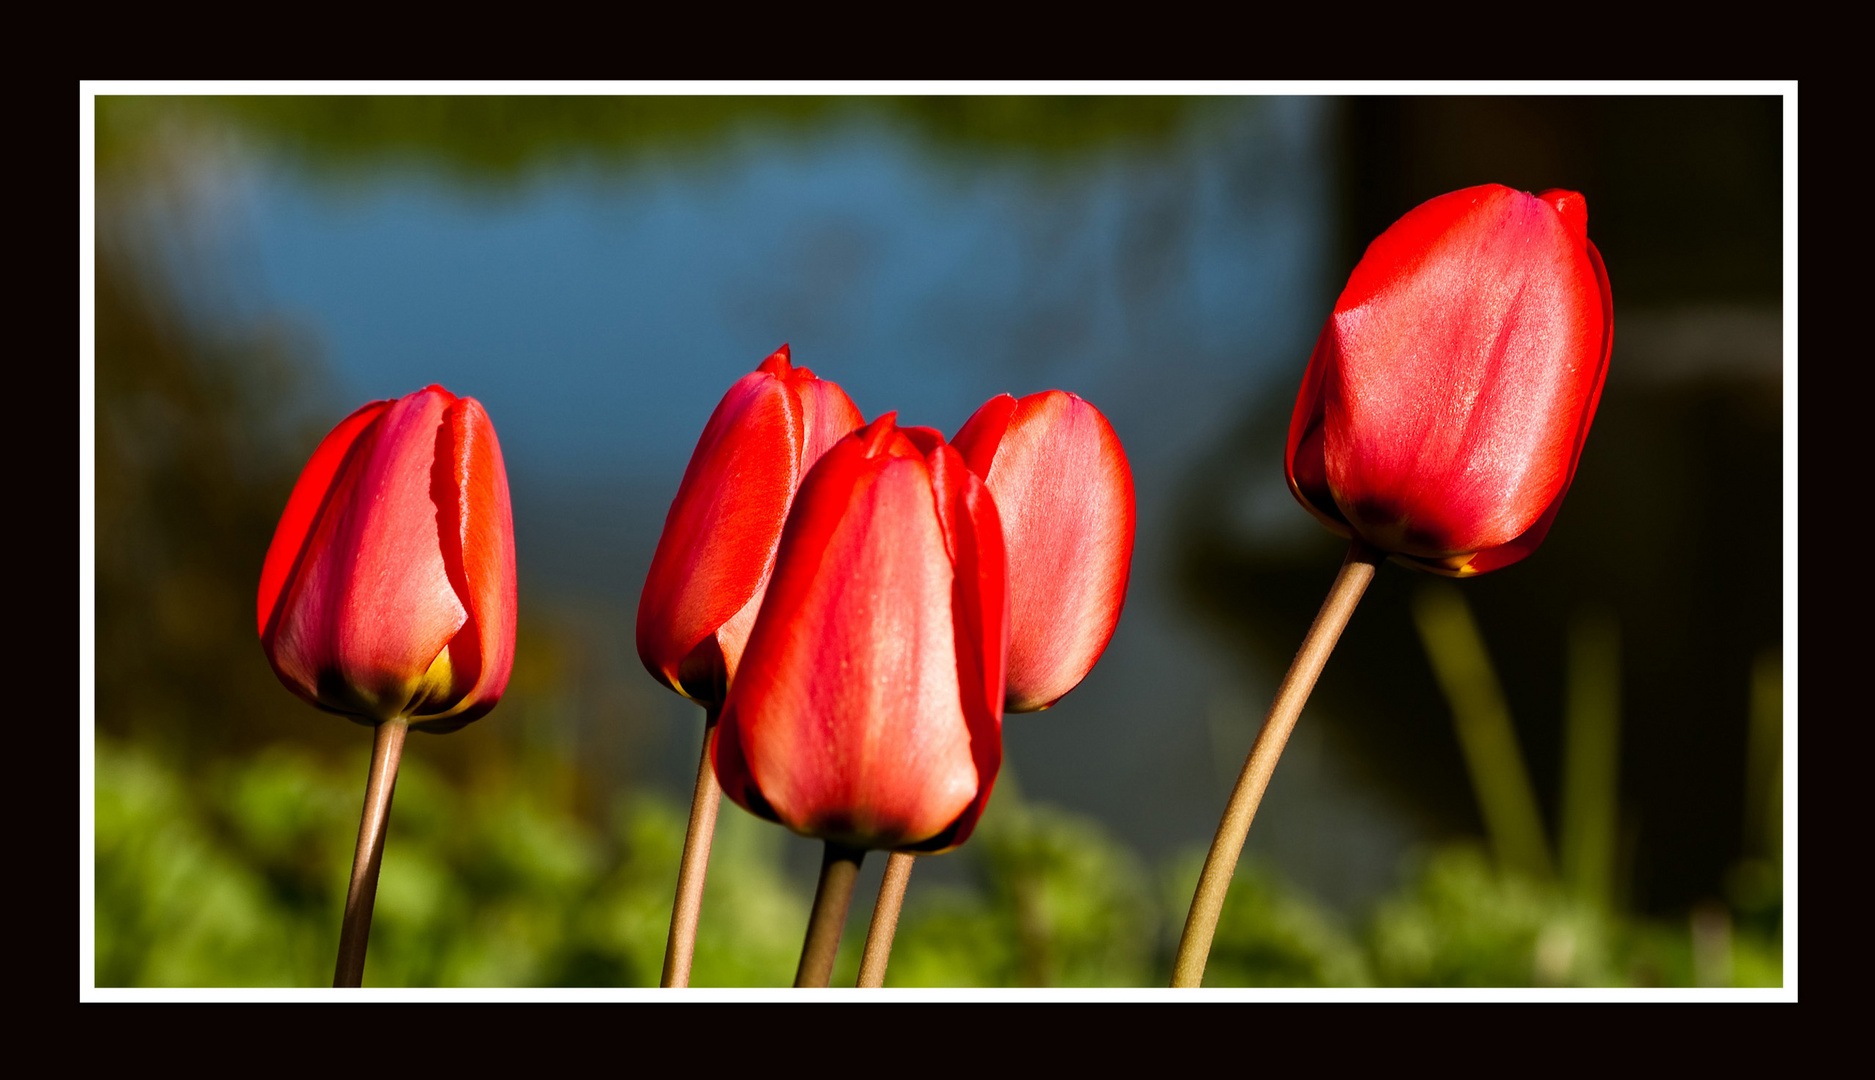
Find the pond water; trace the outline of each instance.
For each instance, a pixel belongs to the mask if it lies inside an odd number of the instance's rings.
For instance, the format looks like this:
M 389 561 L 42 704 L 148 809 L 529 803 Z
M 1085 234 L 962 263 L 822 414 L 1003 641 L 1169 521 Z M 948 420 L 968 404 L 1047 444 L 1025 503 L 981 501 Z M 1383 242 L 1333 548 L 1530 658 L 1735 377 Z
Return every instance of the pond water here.
M 630 630 L 650 553 L 696 437 L 724 389 L 785 341 L 799 364 L 843 385 L 869 419 L 886 411 L 950 434 L 989 396 L 1060 388 L 1080 394 L 1110 417 L 1136 470 L 1139 533 L 1127 608 L 1105 659 L 1054 711 L 1008 721 L 1008 767 L 1026 795 L 1094 816 L 1153 860 L 1206 841 L 1273 685 L 1184 611 L 1173 590 L 1169 532 L 1183 477 L 1256 407 L 1291 396 L 1335 287 L 1331 106 L 1308 98 L 1207 102 L 1168 135 L 1042 155 L 948 144 L 912 127 L 863 112 L 808 128 L 739 127 L 700 150 L 620 163 L 563 159 L 487 184 L 412 159 L 333 171 L 261 149 L 228 155 L 216 205 L 233 240 L 241 302 L 280 314 L 309 333 L 345 400 L 393 397 L 434 381 L 483 401 L 499 430 L 513 485 L 524 603 L 578 607 L 617 631 L 604 647 L 641 696 L 632 705 L 667 718 L 649 761 L 611 764 L 684 795 L 694 764 L 698 712 L 638 672 Z M 1250 843 L 1324 898 L 1350 904 L 1387 885 L 1409 835 L 1383 805 L 1348 781 L 1305 721 Z M 1278 529 L 1315 527 L 1278 489 L 1244 510 Z

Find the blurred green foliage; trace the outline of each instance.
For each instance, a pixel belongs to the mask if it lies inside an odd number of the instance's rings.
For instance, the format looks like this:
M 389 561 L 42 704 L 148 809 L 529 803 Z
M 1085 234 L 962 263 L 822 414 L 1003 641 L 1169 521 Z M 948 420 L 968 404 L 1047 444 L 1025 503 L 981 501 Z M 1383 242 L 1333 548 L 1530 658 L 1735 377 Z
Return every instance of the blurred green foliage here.
M 1429 858 L 1407 890 L 1383 903 L 1374 918 L 1369 941 L 1378 978 L 1389 985 L 1474 986 L 1566 985 L 1582 974 L 1590 984 L 1609 981 L 1596 948 L 1602 928 L 1584 914 L 1572 910 L 1559 892 L 1541 887 L 1528 877 L 1498 872 L 1481 849 L 1454 846 Z
M 969 844 L 952 858 L 967 858 L 973 870 L 971 887 L 921 887 L 915 872 L 885 983 L 897 987 L 1120 986 L 1150 985 L 1157 980 L 1155 950 L 1159 916 L 1149 891 L 1150 875 L 1131 852 L 1091 820 L 1047 806 L 1022 803 L 1012 784 L 1002 785 Z M 860 914 L 842 952 L 835 977 L 849 985 L 856 979 L 868 914 Z
M 190 131 L 213 138 L 237 132 L 302 168 L 332 176 L 391 167 L 430 168 L 460 183 L 498 187 L 570 163 L 612 168 L 719 148 L 750 132 L 797 137 L 855 119 L 872 118 L 915 135 L 937 153 L 1012 156 L 1043 162 L 1071 160 L 1084 150 L 1130 143 L 1153 145 L 1174 136 L 1205 101 L 1181 96 L 1000 96 L 968 95 L 870 98 L 805 96 L 435 96 L 276 96 L 246 97 L 107 97 L 97 100 L 97 159 L 105 175 L 144 167 L 152 136 Z
M 413 754 L 400 777 L 365 976 L 367 986 L 655 986 L 660 968 L 684 822 L 679 806 L 640 794 L 622 794 L 595 823 L 555 795 L 569 779 L 552 764 L 454 782 Z M 348 764 L 280 748 L 186 774 L 148 748 L 105 737 L 97 745 L 96 979 L 100 986 L 325 986 L 329 980 L 366 762 L 364 741 Z M 1690 926 L 1623 920 L 1574 904 L 1562 890 L 1498 871 L 1480 848 L 1439 848 L 1357 928 L 1253 862 L 1239 868 L 1219 927 L 1205 985 L 1258 987 L 1624 985 L 1781 984 L 1781 958 L 1774 918 L 1732 922 L 1724 908 L 1696 912 Z M 888 974 L 889 987 L 1162 986 L 1198 865 L 1195 854 L 1157 875 L 1092 820 L 1013 798 L 993 806 L 973 842 L 948 857 L 969 860 L 970 885 L 912 884 Z M 693 974 L 695 986 L 787 986 L 791 981 L 809 906 L 807 888 L 784 873 L 780 830 L 733 810 L 720 819 Z M 852 984 L 867 923 L 867 897 L 857 901 L 836 972 L 836 985 Z
M 1206 986 L 1277 987 L 1357 987 L 1374 985 L 1371 965 L 1358 943 L 1338 916 L 1288 885 L 1274 870 L 1251 859 L 1240 863 L 1226 897 L 1204 976 Z M 1169 944 L 1174 948 L 1202 868 L 1203 854 L 1193 851 L 1166 880 L 1168 887 L 1164 896 Z
M 329 983 L 366 758 L 343 770 L 300 752 L 276 750 L 190 778 L 145 749 L 106 738 L 97 746 L 97 979 L 102 986 L 321 986 Z M 374 917 L 367 986 L 656 985 L 685 821 L 677 808 L 653 799 L 622 797 L 600 828 L 542 798 L 554 785 L 518 775 L 459 787 L 414 755 L 402 769 Z M 744 815 L 726 815 L 718 834 L 695 970 L 695 985 L 784 985 L 791 979 L 808 905 L 781 873 L 779 833 Z

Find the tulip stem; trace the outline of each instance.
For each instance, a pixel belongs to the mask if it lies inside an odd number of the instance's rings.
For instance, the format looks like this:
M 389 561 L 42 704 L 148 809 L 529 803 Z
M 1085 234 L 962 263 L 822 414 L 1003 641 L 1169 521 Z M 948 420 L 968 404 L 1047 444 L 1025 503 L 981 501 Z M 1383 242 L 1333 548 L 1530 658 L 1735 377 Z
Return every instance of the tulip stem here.
M 379 723 L 374 732 L 373 748 L 360 826 L 343 918 L 333 987 L 360 987 L 390 810 L 402 751 L 408 729 L 408 719 L 400 718 Z
M 710 706 L 707 712 L 701 754 L 680 867 L 660 986 L 683 988 L 689 985 L 710 853 L 721 797 L 721 788 L 714 771 L 711 756 L 712 740 L 720 714 L 720 707 Z
M 1356 538 L 1279 688 L 1232 793 L 1206 859 L 1177 951 L 1172 982 L 1173 987 L 1200 987 L 1222 905 L 1252 821 L 1282 751 L 1306 701 L 1347 622 L 1385 554 Z
M 812 911 L 794 985 L 800 987 L 826 988 L 830 983 L 833 968 L 859 869 L 865 854 L 865 850 L 827 841 Z
M 856 985 L 861 988 L 879 988 L 884 986 L 885 974 L 903 901 L 913 866 L 915 855 L 895 851 L 889 856 L 869 929 Z

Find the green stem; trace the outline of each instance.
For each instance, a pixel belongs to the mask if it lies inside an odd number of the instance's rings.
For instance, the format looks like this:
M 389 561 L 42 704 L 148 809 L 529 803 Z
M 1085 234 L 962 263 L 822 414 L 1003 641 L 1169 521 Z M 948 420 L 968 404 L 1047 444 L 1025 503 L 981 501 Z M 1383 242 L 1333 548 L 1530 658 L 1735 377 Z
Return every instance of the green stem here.
M 1744 839 L 1746 854 L 1777 861 L 1781 858 L 1782 824 L 1782 760 L 1783 738 L 1781 653 L 1773 648 L 1760 652 L 1752 669 L 1750 727 L 1748 739 L 1746 809 Z
M 1569 674 L 1565 699 L 1565 747 L 1558 849 L 1563 878 L 1581 901 L 1598 911 L 1608 911 L 1612 898 L 1618 819 L 1620 700 L 1619 629 L 1612 612 L 1593 609 L 1581 612 L 1572 620 L 1568 653 Z
M 1546 882 L 1555 876 L 1535 794 L 1526 770 L 1504 695 L 1469 607 L 1457 587 L 1442 583 L 1422 587 L 1414 597 L 1413 614 L 1437 679 L 1452 709 L 1457 736 L 1495 853 L 1501 866 Z

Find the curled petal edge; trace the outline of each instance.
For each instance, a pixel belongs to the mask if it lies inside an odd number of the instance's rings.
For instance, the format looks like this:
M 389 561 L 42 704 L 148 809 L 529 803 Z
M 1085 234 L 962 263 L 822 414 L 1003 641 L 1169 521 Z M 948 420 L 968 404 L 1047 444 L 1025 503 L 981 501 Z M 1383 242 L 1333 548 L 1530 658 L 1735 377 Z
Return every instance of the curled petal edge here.
M 987 482 L 998 450 L 1020 404 L 1012 395 L 1005 393 L 992 398 L 976 411 L 952 438 L 951 444 L 961 455 L 971 471 Z
M 954 563 L 953 606 L 960 699 L 979 785 L 975 796 L 954 821 L 930 839 L 897 849 L 917 853 L 938 853 L 960 846 L 971 836 L 993 792 L 1002 757 L 1001 730 L 1010 623 L 1006 554 L 1000 517 L 988 488 L 951 446 L 941 444 L 930 453 L 935 473 L 941 467 L 949 474 L 934 488 L 942 495 L 947 487 L 950 512 L 939 516 L 947 525 Z
M 510 492 L 503 459 L 493 426 L 480 402 L 464 396 L 450 406 L 439 434 L 433 493 L 440 513 L 453 528 L 444 531 L 444 565 L 469 617 L 467 623 L 448 647 L 452 668 L 459 666 L 473 672 L 473 682 L 453 705 L 438 713 L 414 713 L 411 728 L 434 733 L 451 732 L 489 713 L 499 701 L 511 676 L 517 615 L 515 556 Z M 454 514 L 447 513 L 446 500 L 453 501 Z
M 896 414 L 889 412 L 830 448 L 802 480 L 789 511 L 789 519 L 772 559 L 776 568 L 795 561 L 789 552 L 797 548 L 817 553 L 824 551 L 845 513 L 845 503 L 838 498 L 822 499 L 819 490 L 828 484 L 850 488 L 851 478 L 842 486 L 840 473 L 856 475 L 872 469 L 871 459 L 883 454 L 907 454 L 911 447 L 894 445 L 901 442 L 894 424 Z M 727 697 L 710 738 L 711 763 L 726 796 L 760 818 L 786 825 L 760 790 L 741 744 L 739 711 L 735 698 Z M 770 578 L 762 599 L 763 610 L 791 611 L 808 582 L 797 582 L 785 573 L 779 581 Z M 759 614 L 751 642 L 763 630 Z

